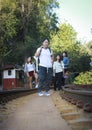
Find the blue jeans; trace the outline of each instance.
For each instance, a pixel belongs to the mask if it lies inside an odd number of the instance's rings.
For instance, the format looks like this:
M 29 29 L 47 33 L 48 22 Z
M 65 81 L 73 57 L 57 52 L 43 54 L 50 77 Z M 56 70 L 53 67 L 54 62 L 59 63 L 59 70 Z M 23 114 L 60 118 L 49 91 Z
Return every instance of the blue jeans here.
M 49 90 L 49 86 L 52 79 L 52 68 L 50 68 L 39 66 L 39 70 L 38 74 L 39 78 L 38 91 L 39 92 L 43 91 L 42 90 L 43 85 L 44 85 L 45 91 L 48 92 Z

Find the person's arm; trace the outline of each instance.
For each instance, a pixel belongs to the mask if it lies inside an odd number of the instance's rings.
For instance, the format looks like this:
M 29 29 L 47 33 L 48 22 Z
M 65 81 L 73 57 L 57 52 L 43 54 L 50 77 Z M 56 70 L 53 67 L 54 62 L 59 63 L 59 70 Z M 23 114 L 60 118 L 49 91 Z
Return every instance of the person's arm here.
M 27 67 L 27 63 L 25 63 L 24 72 L 26 73 L 27 77 L 29 77 L 28 68 Z
M 42 47 L 43 46 L 40 47 L 36 50 L 35 57 L 39 57 Z

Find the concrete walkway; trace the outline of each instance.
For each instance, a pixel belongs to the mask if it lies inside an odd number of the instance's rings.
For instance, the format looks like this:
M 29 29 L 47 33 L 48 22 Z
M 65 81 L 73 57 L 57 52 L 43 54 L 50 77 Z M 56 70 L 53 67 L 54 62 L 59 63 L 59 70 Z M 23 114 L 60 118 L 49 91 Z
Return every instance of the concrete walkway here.
M 65 120 L 63 120 L 61 116 L 60 115 L 60 114 L 57 109 L 54 105 L 53 100 L 52 102 L 51 96 L 47 97 L 46 96 L 40 97 L 39 98 L 37 94 L 35 94 L 34 98 L 30 99 L 30 101 L 29 101 L 24 105 L 16 110 L 11 116 L 9 116 L 8 120 L 5 120 L 4 122 L 0 124 L 0 130 L 72 130 L 68 125 Z

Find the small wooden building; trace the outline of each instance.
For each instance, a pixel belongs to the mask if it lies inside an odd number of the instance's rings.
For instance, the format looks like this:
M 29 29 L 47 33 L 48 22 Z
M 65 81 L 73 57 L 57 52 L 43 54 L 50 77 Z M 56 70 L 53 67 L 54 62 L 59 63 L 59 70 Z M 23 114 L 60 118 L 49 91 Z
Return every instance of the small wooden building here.
M 24 87 L 23 84 L 23 77 L 24 73 L 23 75 L 24 72 L 21 67 L 17 67 L 13 65 L 8 65 L 4 67 L 3 68 L 3 90 L 8 90 L 21 88 L 22 87 L 23 88 Z

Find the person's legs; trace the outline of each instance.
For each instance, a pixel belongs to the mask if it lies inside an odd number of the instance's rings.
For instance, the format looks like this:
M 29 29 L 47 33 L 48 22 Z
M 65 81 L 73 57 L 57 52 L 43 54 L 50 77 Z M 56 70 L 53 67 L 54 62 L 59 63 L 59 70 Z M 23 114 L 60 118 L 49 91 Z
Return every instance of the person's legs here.
M 57 74 L 56 72 L 54 79 L 54 90 L 56 90 L 57 86 Z
M 63 87 L 65 84 L 65 80 L 64 76 L 61 77 L 62 83 Z
M 58 73 L 58 90 L 60 90 L 61 89 L 62 81 L 63 72 L 59 72 L 61 73 Z
M 30 71 L 29 73 L 28 71 L 29 79 L 29 84 L 31 90 L 32 88 L 32 80 L 34 73 L 34 71 Z
M 29 79 L 29 84 L 31 90 L 32 88 L 32 76 L 30 76 Z
M 46 68 L 41 66 L 39 68 L 39 74 L 38 72 L 39 79 L 38 88 L 38 92 L 41 92 L 42 91 L 42 87 L 45 80 L 46 74 Z
M 36 85 L 36 89 L 38 86 L 38 75 L 39 74 L 35 73 L 34 74 Z
M 45 82 L 44 83 L 45 91 L 48 92 L 49 91 L 49 87 L 51 86 L 49 86 L 52 79 L 52 68 L 46 68 L 46 69 Z

